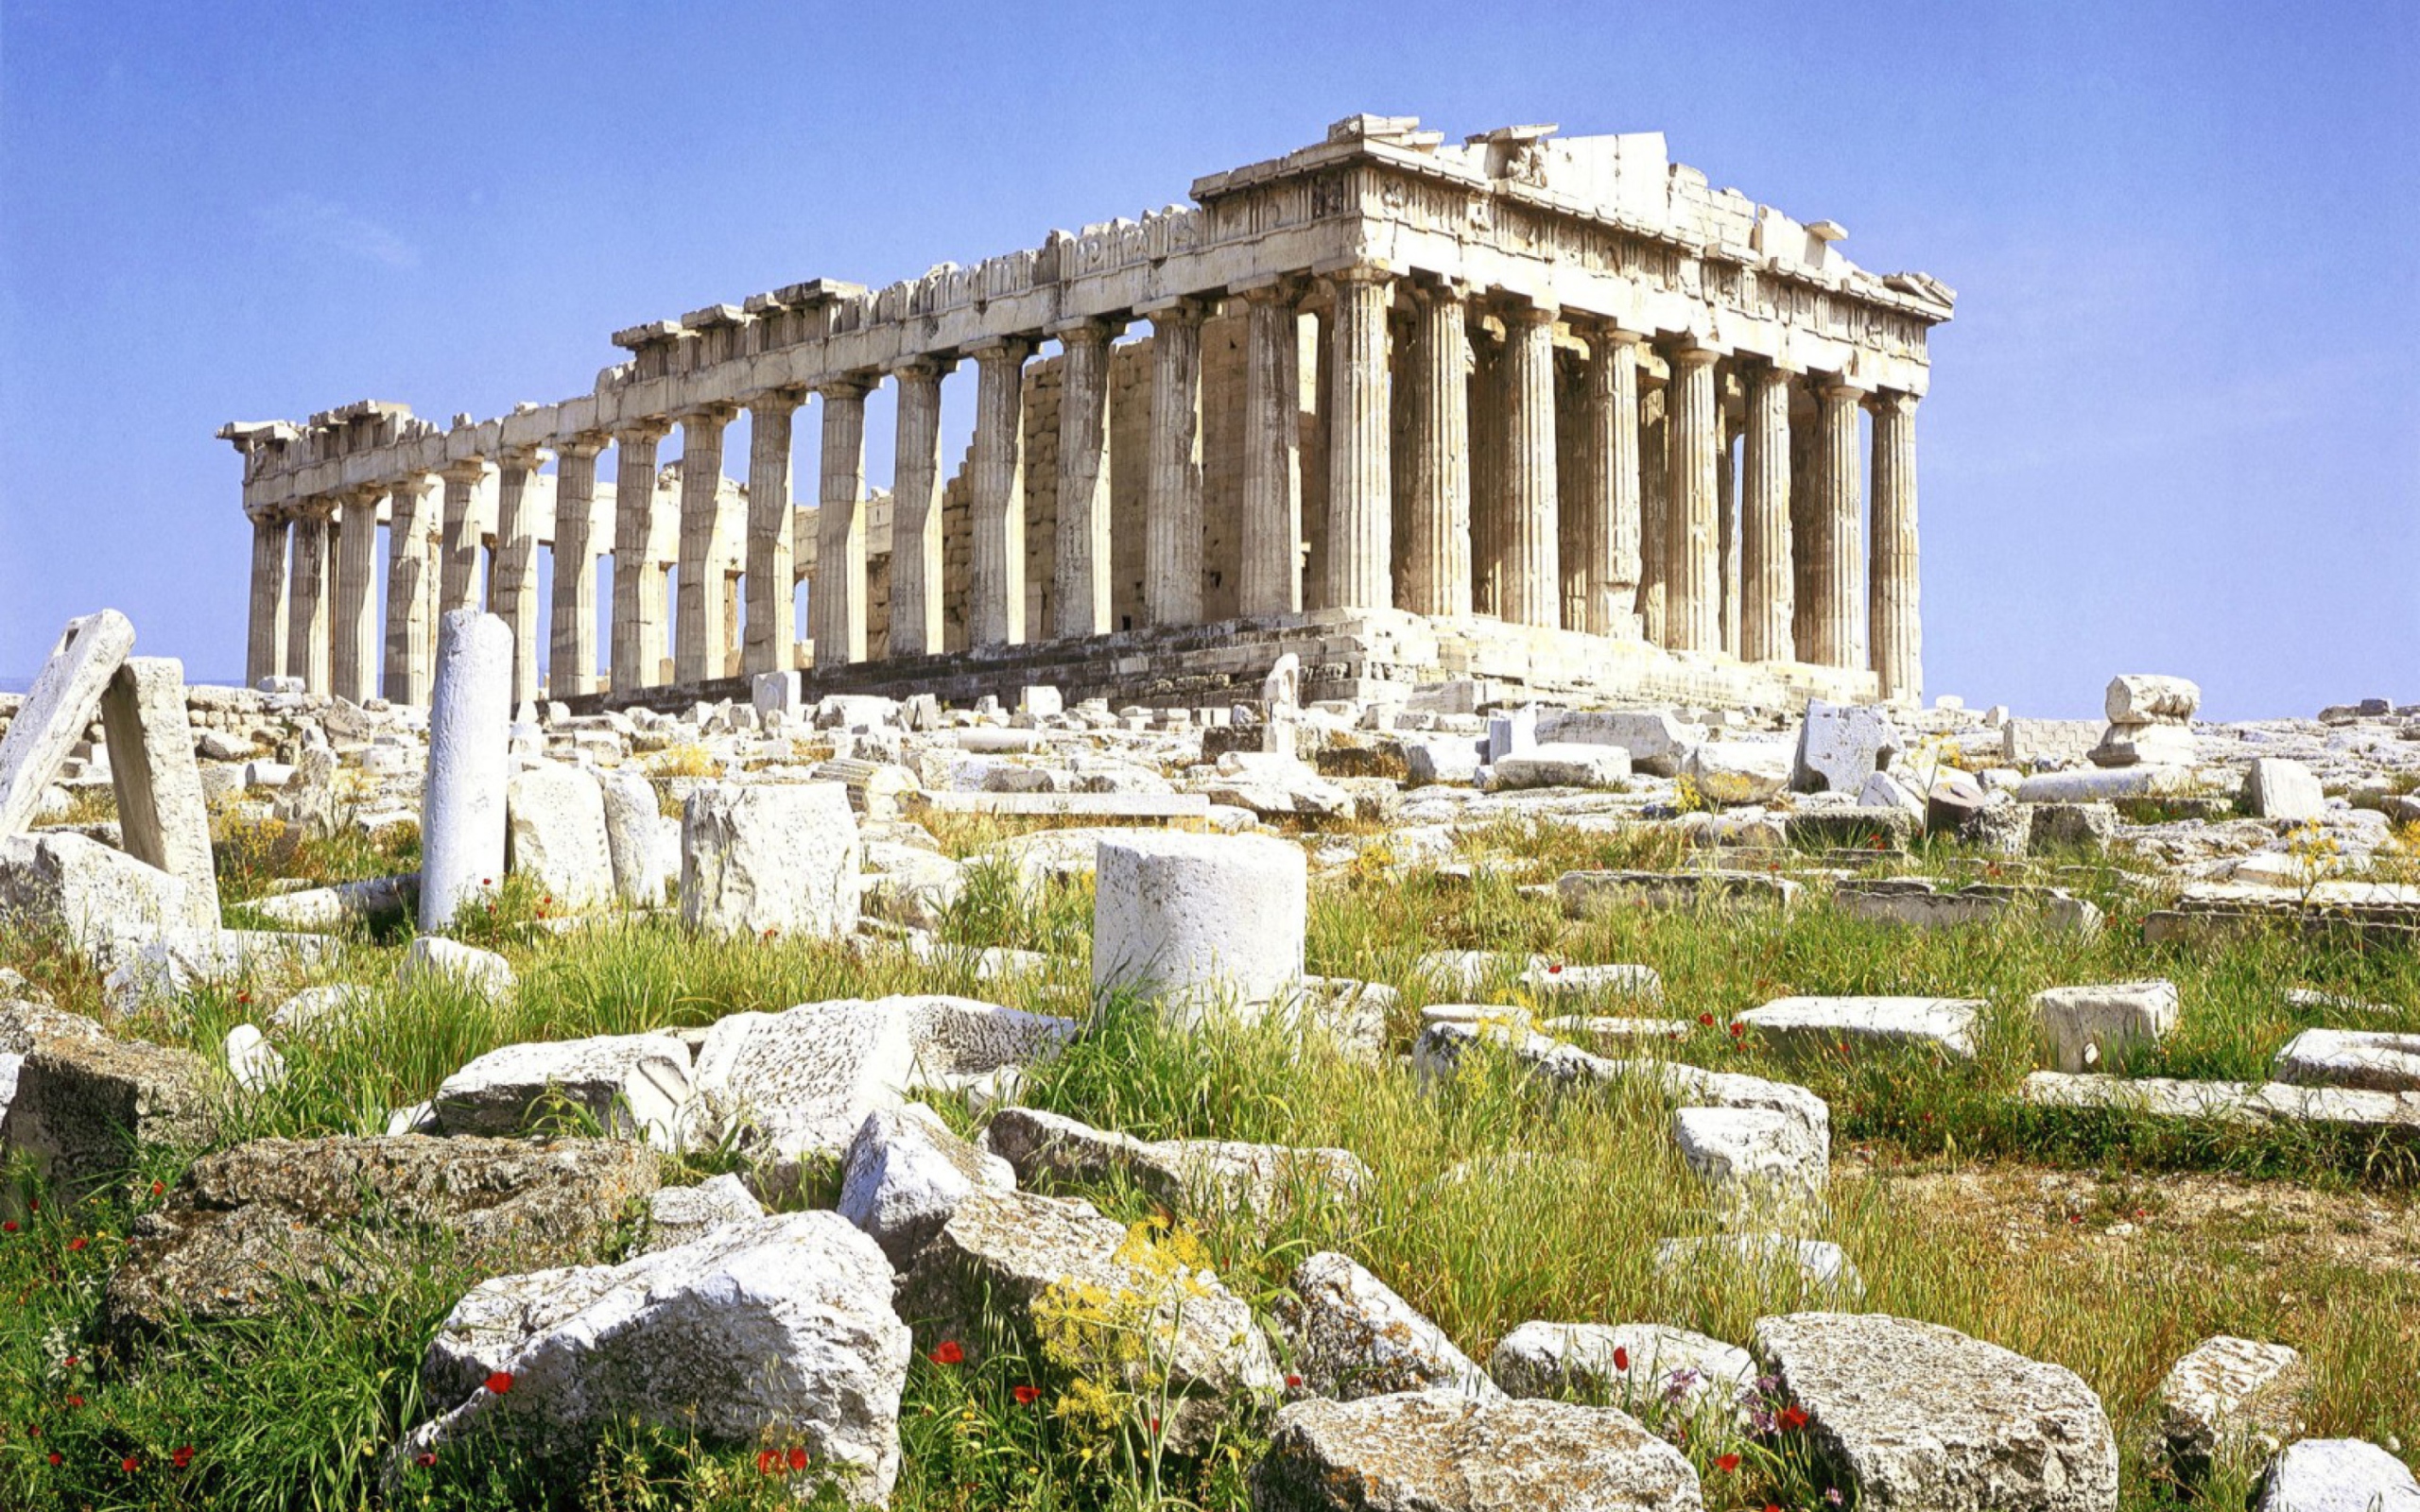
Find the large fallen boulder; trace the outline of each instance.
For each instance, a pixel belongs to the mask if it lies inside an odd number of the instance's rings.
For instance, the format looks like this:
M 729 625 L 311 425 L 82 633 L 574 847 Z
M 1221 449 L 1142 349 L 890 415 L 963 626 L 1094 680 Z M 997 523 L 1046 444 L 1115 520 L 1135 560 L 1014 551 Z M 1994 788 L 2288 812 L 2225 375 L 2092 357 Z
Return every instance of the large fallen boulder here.
M 859 837 L 845 788 L 837 782 L 801 784 L 707 784 L 689 797 L 683 819 L 681 897 L 683 918 L 690 927 L 714 934 L 834 939 L 853 933 L 858 920 Z
M 1478 1400 L 1444 1390 L 1371 1397 L 1346 1403 L 1315 1398 L 1289 1404 L 1274 1418 L 1269 1453 L 1253 1474 L 1253 1503 L 1258 1512 L 1697 1512 L 1703 1505 L 1697 1473 L 1681 1452 L 1618 1409 L 1538 1400 Z
M 132 1164 L 140 1148 L 205 1145 L 216 1126 L 221 1084 L 207 1061 L 188 1051 L 74 1032 L 57 1036 L 48 1024 L 29 1043 L 17 1069 L 14 1094 L 6 1102 L 5 1146 L 9 1152 L 28 1157 L 54 1185 L 71 1194 L 88 1191 L 120 1176 Z
M 587 1260 L 656 1184 L 656 1159 L 643 1146 L 617 1141 L 567 1140 L 541 1142 L 405 1137 L 258 1141 L 202 1158 L 172 1191 L 164 1207 L 137 1220 L 126 1261 L 108 1285 L 104 1312 L 114 1331 L 164 1328 L 181 1316 L 209 1321 L 268 1314 L 299 1287 L 306 1294 L 338 1297 L 375 1293 L 435 1241 L 481 1272 Z
M 2410 1468 L 2389 1452 L 2361 1439 L 2306 1439 L 2289 1446 L 2271 1468 L 2254 1505 L 2254 1512 L 2420 1512 L 2420 1485 Z
M 1939 1325 L 1881 1314 L 1806 1313 L 1759 1319 L 1754 1346 L 1807 1419 L 1807 1430 L 1820 1454 L 1841 1472 L 1858 1507 L 1882 1512 L 2109 1512 L 2118 1505 L 2118 1451 L 2110 1422 L 2099 1398 L 2072 1370 L 2037 1362 Z
M 45 830 L 32 834 L 0 835 L 0 915 L 23 925 L 53 929 L 74 943 L 89 944 L 133 927 L 157 928 L 189 927 L 195 916 L 192 895 L 183 880 L 77 833 Z
M 608 1427 L 637 1421 L 747 1446 L 770 1434 L 804 1448 L 810 1463 L 793 1484 L 801 1490 L 830 1481 L 853 1503 L 883 1503 L 898 1475 L 898 1408 L 911 1351 L 910 1332 L 890 1309 L 891 1271 L 875 1244 L 834 1212 L 783 1213 L 718 1228 L 701 1240 L 615 1265 L 548 1270 L 488 1280 L 461 1299 L 441 1327 L 423 1362 L 422 1382 L 428 1400 L 455 1405 L 407 1436 L 402 1452 L 416 1456 L 474 1433 L 503 1435 L 544 1459 L 574 1456 Z
M 947 1223 L 960 1202 L 977 1191 L 1013 1191 L 1017 1176 L 1008 1161 L 958 1137 L 933 1109 L 916 1103 L 870 1112 L 849 1143 L 838 1211 L 873 1238 L 895 1266 L 905 1267 L 926 1242 Z

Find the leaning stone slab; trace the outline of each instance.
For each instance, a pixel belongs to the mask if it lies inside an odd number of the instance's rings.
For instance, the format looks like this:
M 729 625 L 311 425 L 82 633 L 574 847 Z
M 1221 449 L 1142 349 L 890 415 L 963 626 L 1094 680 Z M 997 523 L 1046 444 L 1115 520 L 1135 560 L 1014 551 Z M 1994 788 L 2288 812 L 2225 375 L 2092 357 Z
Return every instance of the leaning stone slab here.
M 642 1138 L 662 1150 L 681 1147 L 691 1097 L 689 1047 L 669 1033 L 645 1033 L 509 1045 L 482 1054 L 446 1078 L 432 1099 L 439 1126 L 448 1135 L 510 1136 L 539 1131 L 568 1108 L 591 1118 L 610 1136 Z
M 930 1108 L 913 1104 L 871 1112 L 849 1143 L 838 1211 L 874 1240 L 894 1267 L 907 1268 L 922 1246 L 948 1222 L 959 1203 L 977 1191 L 1010 1191 L 1016 1186 L 1016 1175 L 1008 1161 L 958 1137 Z
M 1144 1141 L 1124 1133 L 1095 1128 L 1077 1120 L 1040 1109 L 1012 1108 L 996 1111 L 983 1133 L 981 1146 L 1003 1157 L 1028 1183 L 1046 1177 L 1084 1181 L 1127 1180 L 1165 1204 L 1189 1211 L 1244 1209 L 1270 1215 L 1293 1205 L 1301 1194 L 1351 1202 L 1366 1189 L 1371 1176 L 1362 1161 L 1349 1151 L 1211 1140 Z
M 1096 996 L 1129 989 L 1185 1024 L 1225 1008 L 1254 1017 L 1258 1007 L 1289 992 L 1302 979 L 1307 901 L 1307 861 L 1300 846 L 1269 836 L 1211 836 L 1167 833 L 1102 839 L 1097 862 L 1093 970 Z
M 1269 1454 L 1253 1471 L 1253 1505 L 1261 1512 L 1697 1512 L 1703 1506 L 1697 1473 L 1681 1452 L 1618 1409 L 1540 1400 L 1478 1400 L 1445 1390 L 1371 1397 L 1341 1402 L 1314 1398 L 1284 1407 L 1272 1421 Z
M 2420 1512 L 2420 1482 L 2401 1460 L 2373 1443 L 2355 1439 L 2306 1439 L 2289 1446 L 2271 1468 L 2254 1505 L 2254 1512 Z
M 0 837 L 0 916 L 26 925 L 56 930 L 74 943 L 90 945 L 132 929 L 189 928 L 197 911 L 185 883 L 168 873 L 83 835 L 61 830 Z
M 1690 907 L 1703 902 L 1774 903 L 1786 908 L 1797 899 L 1801 884 L 1763 872 L 1739 870 L 1710 869 L 1677 872 L 1595 870 L 1567 872 L 1558 879 L 1555 889 L 1567 918 L 1588 919 L 1623 907 Z
M 1525 1399 L 1572 1395 L 1616 1403 L 1674 1401 L 1691 1415 L 1706 1405 L 1735 1412 L 1753 1398 L 1757 1367 L 1747 1351 L 1705 1335 L 1658 1324 L 1602 1325 L 1527 1322 L 1506 1334 L 1490 1355 L 1491 1377 L 1508 1394 Z
M 2383 1092 L 2420 1092 L 2420 1035 L 2316 1028 L 2301 1032 L 2280 1051 L 2271 1071 L 2273 1081 L 2302 1086 L 2331 1087 Z
M 124 851 L 136 859 L 168 872 L 185 884 L 189 923 L 215 929 L 219 921 L 219 900 L 210 837 L 210 819 L 186 711 L 182 664 L 173 658 L 128 658 L 110 679 L 99 703 Z
M 485 1280 L 457 1304 L 431 1343 L 421 1370 L 428 1400 L 458 1404 L 409 1435 L 401 1452 L 422 1454 L 475 1433 L 503 1435 L 546 1460 L 575 1457 L 607 1428 L 641 1421 L 734 1445 L 803 1440 L 812 1464 L 794 1484 L 803 1492 L 829 1480 L 851 1503 L 885 1502 L 899 1469 L 898 1409 L 911 1350 L 911 1336 L 890 1309 L 891 1270 L 873 1243 L 833 1212 L 783 1213 L 717 1229 L 700 1241 L 614 1265 L 545 1271 Z M 512 1378 L 501 1396 L 483 1384 L 497 1371 Z
M 2157 1392 L 2158 1451 L 2182 1481 L 2200 1481 L 2221 1454 L 2250 1453 L 2265 1459 L 2301 1432 L 2304 1398 L 2311 1386 L 2311 1374 L 2297 1351 L 2287 1346 L 2220 1334 L 2204 1341 L 2172 1366 Z
M 662 1187 L 648 1195 L 648 1230 L 639 1253 L 653 1253 L 692 1243 L 732 1225 L 750 1222 L 765 1216 L 767 1211 L 737 1176 L 726 1173 L 694 1186 Z
M 1777 1050 L 1808 1057 L 1838 1056 L 1844 1045 L 1866 1050 L 1916 1046 L 1959 1058 L 1972 1058 L 1977 1051 L 1985 1004 L 1979 1000 L 1915 997 L 1800 997 L 1781 998 L 1737 1017 Z
M 1040 1348 L 1031 1334 L 1033 1313 L 1095 1293 L 1132 1300 L 1147 1359 L 1165 1375 L 1172 1404 L 1164 1436 L 1181 1453 L 1200 1449 L 1231 1410 L 1270 1398 L 1280 1388 L 1280 1376 L 1250 1308 L 1206 1269 L 1193 1269 L 1160 1246 L 1146 1227 L 1131 1231 L 1080 1200 L 986 1191 L 968 1195 L 922 1250 L 899 1289 L 896 1305 L 926 1350 L 949 1340 L 977 1358 L 988 1316 L 1003 1314 L 1030 1351 Z M 1143 1366 L 1128 1366 L 1128 1388 L 1143 1386 Z
M 2275 820 L 2299 821 L 2316 818 L 2325 811 L 2326 799 L 2320 779 L 2304 764 L 2281 756 L 2255 758 L 2247 771 L 2241 799 L 2245 812 L 2255 816 Z
M 803 784 L 705 784 L 688 798 L 683 821 L 681 898 L 683 919 L 691 928 L 715 934 L 836 939 L 853 933 L 858 921 L 859 833 L 843 786 L 833 782 Z
M 164 1208 L 138 1219 L 127 1260 L 109 1283 L 104 1311 L 114 1331 L 168 1328 L 181 1319 L 211 1321 L 268 1315 L 282 1306 L 294 1287 L 323 1297 L 360 1296 L 384 1289 L 434 1243 L 479 1271 L 585 1260 L 612 1237 L 621 1217 L 656 1186 L 656 1160 L 650 1152 L 625 1141 L 536 1141 L 402 1137 L 258 1141 L 201 1158 L 172 1192 Z
M 1806 1313 L 1759 1319 L 1754 1346 L 1809 1420 L 1806 1430 L 1824 1458 L 1844 1470 L 1858 1507 L 1885 1512 L 2113 1512 L 2118 1503 L 2118 1447 L 2100 1398 L 2072 1370 L 2038 1362 L 1938 1325 L 1879 1314 Z
M 82 739 L 104 693 L 134 644 L 134 628 L 122 613 L 107 609 L 70 621 L 0 740 L 0 841 L 19 835 L 35 821 L 47 790 L 72 748 Z
M 2030 1002 L 2050 1069 L 2074 1074 L 2100 1071 L 2121 1073 L 2129 1061 L 2153 1048 L 2175 1027 L 2179 1014 L 2179 996 L 2175 984 L 2165 979 L 2137 982 L 2053 988 L 2035 994 Z
M 104 1184 L 128 1169 L 140 1148 L 202 1146 L 217 1127 L 218 1079 L 207 1062 L 190 1052 L 136 1041 L 78 1036 L 37 1038 L 24 1056 L 5 1120 L 7 1151 L 27 1157 L 56 1186 L 72 1194 Z
M 1288 1296 L 1279 1303 L 1278 1317 L 1305 1391 L 1344 1400 L 1398 1393 L 1439 1389 L 1475 1400 L 1492 1400 L 1502 1394 L 1492 1379 L 1436 1326 L 1359 1263 L 1337 1252 L 1321 1252 L 1308 1257 L 1294 1270 Z

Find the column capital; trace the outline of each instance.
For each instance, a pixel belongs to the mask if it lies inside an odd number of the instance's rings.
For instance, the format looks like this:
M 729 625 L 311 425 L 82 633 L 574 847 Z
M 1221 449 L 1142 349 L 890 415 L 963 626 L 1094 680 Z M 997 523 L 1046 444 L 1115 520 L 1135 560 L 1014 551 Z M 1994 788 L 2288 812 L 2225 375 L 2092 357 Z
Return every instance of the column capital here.
M 855 372 L 823 378 L 809 386 L 814 392 L 827 401 L 841 400 L 861 400 L 878 384 L 878 375 Z
M 960 361 L 959 354 L 948 352 L 917 353 L 888 364 L 887 370 L 895 379 L 939 379 L 956 369 Z
M 567 437 L 559 438 L 555 448 L 560 458 L 593 457 L 600 454 L 611 441 L 610 434 L 592 430 L 579 432 Z
M 1728 354 L 1724 350 L 1698 336 L 1689 335 L 1658 344 L 1658 350 L 1668 363 L 1680 368 L 1694 369 L 1700 367 L 1709 367 Z
M 1522 296 L 1499 296 L 1490 301 L 1494 312 L 1510 327 L 1517 325 L 1550 325 L 1558 319 L 1561 312 L 1558 306 L 1533 301 Z
M 1866 388 L 1841 374 L 1824 374 L 1816 376 L 1813 386 L 1817 394 L 1825 401 L 1861 403 L 1870 391 Z
M 1294 274 L 1276 274 L 1258 278 L 1230 285 L 1230 293 L 1254 304 L 1282 303 L 1289 305 L 1299 303 L 1305 290 L 1307 282 L 1303 276 Z
M 1214 313 L 1219 301 L 1216 296 L 1189 295 L 1169 298 L 1140 303 L 1134 306 L 1134 315 L 1152 320 L 1155 327 L 1165 322 L 1173 321 L 1198 325 Z
M 448 484 L 475 485 L 484 478 L 489 469 L 489 460 L 483 456 L 470 456 L 450 461 L 440 470 L 440 476 Z
M 542 466 L 548 456 L 548 450 L 539 445 L 509 446 L 499 449 L 496 459 L 498 467 L 503 470 L 533 471 Z
M 387 486 L 391 493 L 400 497 L 408 497 L 416 500 L 424 497 L 438 488 L 441 480 L 439 473 L 421 472 L 409 472 L 394 477 Z
M 780 385 L 754 391 L 745 396 L 740 404 L 752 415 L 762 412 L 786 414 L 796 409 L 804 403 L 807 393 L 807 387 L 801 385 Z
M 711 402 L 694 406 L 680 413 L 675 418 L 684 430 L 697 425 L 711 424 L 718 427 L 726 425 L 736 417 L 738 406 L 729 402 Z
M 1129 322 L 1125 317 L 1107 316 L 1079 318 L 1057 321 L 1046 326 L 1043 334 L 1066 345 L 1089 342 L 1107 343 L 1124 331 Z
M 614 436 L 617 445 L 626 446 L 659 441 L 668 435 L 673 421 L 666 416 L 648 416 L 624 421 L 614 427 Z
M 1395 282 L 1401 275 L 1401 269 L 1386 260 L 1362 257 L 1349 257 L 1313 265 L 1309 271 L 1314 276 L 1333 283 L 1347 284 L 1386 284 Z
M 987 360 L 995 361 L 1008 360 L 1021 362 L 1030 354 L 1033 343 L 1027 335 L 1020 334 L 984 336 L 960 348 L 962 353 L 981 361 Z
M 1919 396 L 1910 391 L 1885 388 L 1876 390 L 1866 399 L 1866 408 L 1876 413 L 1890 412 L 1904 415 L 1912 413 L 1919 402 Z

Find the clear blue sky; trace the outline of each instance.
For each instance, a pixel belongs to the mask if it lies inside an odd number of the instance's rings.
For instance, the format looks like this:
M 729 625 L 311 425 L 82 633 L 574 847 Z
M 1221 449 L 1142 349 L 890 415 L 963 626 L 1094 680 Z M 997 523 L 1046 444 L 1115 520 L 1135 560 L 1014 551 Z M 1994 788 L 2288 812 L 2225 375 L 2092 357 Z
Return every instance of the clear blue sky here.
M 1415 113 L 1450 133 L 1544 120 L 1575 133 L 1663 129 L 1675 158 L 1800 217 L 1841 220 L 1862 266 L 1927 269 L 1960 290 L 1960 318 L 1936 334 L 1933 393 L 1919 415 L 1927 685 L 2030 713 L 2089 714 L 2114 671 L 2171 670 L 2201 679 L 2215 716 L 2298 713 L 2363 695 L 2420 698 L 2420 5 L 2176 4 L 1188 6 L 122 5 L 0 0 L 0 678 L 28 676 L 65 617 L 109 603 L 131 613 L 144 647 L 220 678 L 241 669 L 248 546 L 235 456 L 211 434 L 226 419 L 290 417 L 371 395 L 440 420 L 585 391 L 621 326 L 818 275 L 875 284 L 1036 243 L 1046 232 L 1182 199 L 1191 177 L 1300 146 L 1353 111 Z

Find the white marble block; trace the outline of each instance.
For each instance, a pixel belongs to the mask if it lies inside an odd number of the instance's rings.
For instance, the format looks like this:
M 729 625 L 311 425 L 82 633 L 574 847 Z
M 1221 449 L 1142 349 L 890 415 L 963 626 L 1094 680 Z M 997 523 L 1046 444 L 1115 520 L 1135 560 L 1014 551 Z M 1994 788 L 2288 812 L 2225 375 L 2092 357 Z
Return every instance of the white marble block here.
M 1258 1008 L 1288 992 L 1303 975 L 1308 868 L 1301 847 L 1274 837 L 1140 833 L 1100 841 L 1098 851 L 1094 933 L 1094 977 L 1096 995 L 1129 987 L 1188 1023 L 1216 1007 L 1232 1006 L 1256 1017 Z

